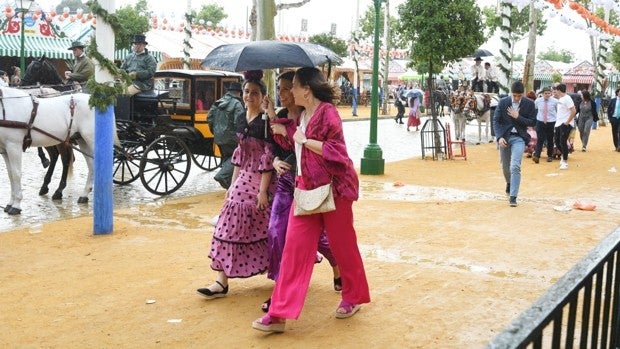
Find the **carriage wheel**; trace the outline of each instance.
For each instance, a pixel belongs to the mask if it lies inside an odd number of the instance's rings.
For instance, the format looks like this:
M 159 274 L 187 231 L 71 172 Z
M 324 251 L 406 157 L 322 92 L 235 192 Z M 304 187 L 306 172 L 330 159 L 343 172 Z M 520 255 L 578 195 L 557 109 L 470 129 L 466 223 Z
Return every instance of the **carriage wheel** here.
M 145 188 L 150 192 L 157 195 L 163 195 L 170 194 L 179 189 L 184 183 L 188 177 L 192 162 L 191 153 L 186 144 L 178 138 L 173 136 L 166 136 L 154 140 L 146 149 L 140 162 L 140 178 Z
M 218 146 L 214 143 L 212 138 L 210 139 L 205 139 L 205 143 L 202 144 L 206 147 L 209 148 L 208 155 L 204 155 L 193 153 L 193 159 L 198 167 L 204 170 L 211 171 L 216 169 L 221 166 L 221 152 Z
M 196 165 L 200 168 L 207 171 L 211 171 L 216 169 L 221 166 L 221 158 L 216 156 L 211 155 L 207 155 L 193 154 L 193 159 Z
M 115 184 L 126 185 L 136 180 L 140 175 L 140 161 L 145 147 L 141 144 L 129 144 L 133 142 L 121 142 L 121 146 L 114 146 L 113 171 L 113 181 Z

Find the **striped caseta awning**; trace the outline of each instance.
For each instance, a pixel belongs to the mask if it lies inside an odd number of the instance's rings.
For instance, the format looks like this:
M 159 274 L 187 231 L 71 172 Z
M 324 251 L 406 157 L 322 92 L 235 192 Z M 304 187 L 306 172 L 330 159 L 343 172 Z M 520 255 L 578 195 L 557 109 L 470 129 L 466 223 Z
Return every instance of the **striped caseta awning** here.
M 73 57 L 72 51 L 68 50 L 71 45 L 71 40 L 68 38 L 50 38 L 39 36 L 32 36 L 26 35 L 24 38 L 24 56 L 38 58 L 44 55 L 48 58 L 61 59 L 72 59 Z M 21 35 L 0 35 L 0 56 L 20 57 L 21 47 Z
M 44 56 L 53 59 L 74 59 L 72 51 L 67 49 L 71 46 L 72 40 L 68 38 L 51 38 L 40 36 L 32 36 L 26 35 L 24 38 L 24 56 L 29 57 L 38 58 Z M 0 56 L 15 57 L 20 57 L 21 45 L 21 35 L 0 35 Z M 116 50 L 114 56 L 115 60 L 123 60 L 131 51 L 126 48 L 121 50 Z M 149 51 L 158 61 L 162 61 L 162 53 L 158 51 Z

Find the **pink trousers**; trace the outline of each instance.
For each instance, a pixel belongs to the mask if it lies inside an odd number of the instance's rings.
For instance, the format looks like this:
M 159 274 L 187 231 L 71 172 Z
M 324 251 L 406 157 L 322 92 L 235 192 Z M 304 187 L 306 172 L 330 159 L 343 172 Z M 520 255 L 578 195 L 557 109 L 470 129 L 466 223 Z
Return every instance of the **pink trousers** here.
M 335 198 L 336 210 L 328 213 L 300 216 L 294 216 L 294 211 L 291 207 L 285 245 L 281 262 L 279 277 L 272 294 L 269 315 L 281 318 L 292 319 L 297 319 L 301 313 L 305 300 L 314 265 L 319 237 L 325 227 L 330 246 L 340 269 L 343 287 L 342 292 L 342 299 L 353 304 L 370 303 L 369 289 L 362 260 L 357 243 L 356 233 L 353 224 L 352 201 L 340 198 Z

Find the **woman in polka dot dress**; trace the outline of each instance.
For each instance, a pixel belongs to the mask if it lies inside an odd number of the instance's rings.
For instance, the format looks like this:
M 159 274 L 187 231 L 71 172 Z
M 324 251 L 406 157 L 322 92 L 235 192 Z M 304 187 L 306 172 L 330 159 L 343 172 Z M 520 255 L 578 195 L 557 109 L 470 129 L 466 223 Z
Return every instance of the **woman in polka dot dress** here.
M 228 278 L 242 278 L 264 273 L 268 266 L 268 254 L 267 233 L 271 207 L 271 198 L 274 191 L 273 160 L 274 145 L 265 131 L 265 122 L 261 106 L 266 94 L 266 85 L 261 81 L 262 71 L 246 72 L 246 80 L 243 86 L 243 98 L 246 108 L 246 113 L 237 119 L 237 131 L 238 145 L 232 157 L 234 169 L 231 185 L 228 191 L 216 225 L 209 255 L 212 269 L 218 271 L 216 281 L 208 287 L 196 290 L 199 294 L 210 299 L 224 297 L 228 291 Z

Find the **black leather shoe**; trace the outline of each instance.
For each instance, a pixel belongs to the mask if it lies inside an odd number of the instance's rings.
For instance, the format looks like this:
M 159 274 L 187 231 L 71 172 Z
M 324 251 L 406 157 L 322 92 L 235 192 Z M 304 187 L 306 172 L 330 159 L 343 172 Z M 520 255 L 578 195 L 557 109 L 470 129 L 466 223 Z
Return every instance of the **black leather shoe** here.
M 533 162 L 537 164 L 539 163 L 539 159 L 541 159 L 537 156 L 533 155 L 532 158 Z
M 212 291 L 211 289 L 207 288 L 203 288 L 197 289 L 197 293 L 209 299 L 220 298 L 225 297 L 228 291 L 228 286 L 229 285 L 225 286 L 221 283 L 218 281 L 214 281 L 223 289 L 220 291 Z
M 547 157 L 547 162 L 552 162 L 553 160 L 553 158 L 551 157 Z

